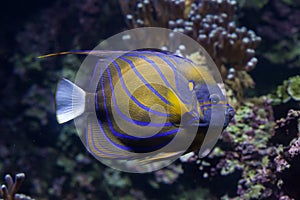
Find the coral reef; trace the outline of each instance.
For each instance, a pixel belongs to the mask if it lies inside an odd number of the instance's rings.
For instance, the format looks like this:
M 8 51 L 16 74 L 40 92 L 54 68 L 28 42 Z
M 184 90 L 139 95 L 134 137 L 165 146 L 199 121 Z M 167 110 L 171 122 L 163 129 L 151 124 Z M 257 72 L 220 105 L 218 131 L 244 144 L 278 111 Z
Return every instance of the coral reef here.
M 273 120 L 272 109 L 267 99 L 261 99 L 261 105 L 250 103 L 243 104 L 236 112 L 236 116 L 233 122 L 223 134 L 222 139 L 222 143 L 216 147 L 209 157 L 200 162 L 200 166 L 204 171 L 208 168 L 210 170 L 205 173 L 205 177 L 213 176 L 219 173 L 222 176 L 227 176 L 237 171 L 241 173 L 240 177 L 237 183 L 237 195 L 243 199 L 260 199 L 270 197 L 276 194 L 276 190 L 268 185 L 276 185 L 276 176 L 271 173 L 272 168 L 270 161 L 272 154 L 274 154 L 275 148 L 269 148 L 267 144 L 272 134 Z M 213 166 L 211 164 L 207 167 L 207 163 L 210 163 L 217 158 L 218 162 Z
M 253 32 L 245 27 L 239 28 L 233 20 L 236 7 L 236 1 L 232 0 L 208 1 L 210 0 L 196 1 L 184 1 L 180 0 L 172 1 L 154 1 L 148 0 L 140 1 L 136 0 L 132 1 L 125 1 L 119 0 L 127 20 L 128 25 L 132 28 L 136 27 L 155 26 L 165 27 L 176 31 L 184 33 L 190 36 L 200 43 L 208 52 L 214 60 L 219 68 L 224 78 L 233 78 L 236 71 L 242 70 L 249 71 L 253 70 L 258 60 L 254 56 L 256 48 L 262 39 Z
M 224 199 L 293 199 L 299 196 L 298 190 L 291 186 L 293 181 L 288 178 L 292 174 L 300 174 L 293 168 L 299 165 L 299 145 L 300 111 L 290 110 L 285 118 L 274 121 L 271 101 L 265 97 L 261 97 L 261 99 L 253 99 L 251 103 L 249 102 L 240 106 L 236 112 L 235 118 L 224 132 L 218 144 L 208 157 L 201 159 L 197 159 L 196 163 L 201 171 L 202 177 L 208 181 L 213 181 L 219 178 L 215 177 L 228 177 L 224 179 L 236 180 L 236 191 L 231 194 L 218 194 Z M 292 170 L 289 169 L 293 166 Z
M 30 178 L 22 186 L 21 193 L 31 194 L 32 198 L 17 193 L 17 189 L 24 178 L 23 174 L 17 174 L 14 182 L 10 175 L 5 176 L 6 185 L 2 185 L 1 192 L 3 200 L 32 199 L 62 199 L 66 200 L 97 199 L 135 199 L 139 200 L 152 199 L 299 199 L 300 194 L 296 184 L 299 179 L 300 147 L 299 75 L 289 78 L 271 94 L 258 98 L 242 98 L 246 92 L 245 88 L 254 87 L 254 82 L 248 72 L 255 67 L 257 60 L 254 56 L 255 52 L 275 63 L 283 63 L 280 73 L 285 72 L 286 66 L 298 66 L 299 26 L 298 28 L 299 3 L 286 0 L 250 0 L 237 2 L 241 7 L 236 15 L 236 2 L 231 0 L 180 0 L 164 1 L 147 0 L 119 1 L 125 15 L 129 27 L 157 26 L 166 27 L 189 35 L 205 47 L 216 62 L 228 88 L 228 97 L 230 102 L 236 109 L 236 116 L 224 133 L 209 156 L 199 160 L 196 154 L 192 154 L 155 173 L 147 174 L 128 174 L 108 168 L 92 158 L 83 146 L 72 123 L 62 126 L 57 125 L 54 114 L 53 95 L 57 80 L 62 76 L 74 80 L 77 67 L 81 64 L 81 57 L 71 55 L 43 60 L 36 59 L 39 54 L 72 49 L 91 49 L 100 40 L 122 30 L 126 26 L 117 1 L 101 1 L 91 0 L 71 2 L 64 0 L 54 2 L 36 12 L 30 12 L 31 18 L 22 17 L 24 24 L 18 30 L 12 43 L 1 43 L 0 52 L 9 52 L 0 58 L 4 67 L 0 68 L 0 90 L 3 97 L 0 101 L 1 118 L 0 123 L 0 167 L 2 175 L 22 171 Z M 252 31 L 239 25 L 246 25 L 263 37 L 264 48 L 257 52 L 257 46 L 261 39 Z M 256 22 L 250 23 L 243 18 L 251 20 L 258 11 L 263 17 Z M 241 23 L 235 22 L 238 16 Z

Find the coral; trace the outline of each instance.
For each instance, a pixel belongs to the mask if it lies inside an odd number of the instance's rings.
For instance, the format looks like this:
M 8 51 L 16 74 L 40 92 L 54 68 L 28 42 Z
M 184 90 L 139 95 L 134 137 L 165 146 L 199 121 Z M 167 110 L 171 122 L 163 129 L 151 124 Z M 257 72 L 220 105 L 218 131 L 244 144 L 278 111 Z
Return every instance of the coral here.
M 25 178 L 25 174 L 23 173 L 17 173 L 15 177 L 15 181 L 13 181 L 13 179 L 10 174 L 5 175 L 5 179 L 7 186 L 3 184 L 1 186 L 1 195 L 3 199 L 4 200 L 34 200 L 34 199 L 26 195 L 17 193 Z
M 276 164 L 276 171 L 282 173 L 286 170 L 290 168 L 291 168 L 292 163 L 296 160 L 299 160 L 300 150 L 300 137 L 296 138 L 294 138 L 290 143 L 288 147 L 289 148 L 282 149 L 280 153 L 274 160 Z
M 215 148 L 208 157 L 201 159 L 197 159 L 196 163 L 201 171 L 202 177 L 208 181 L 214 182 L 221 177 L 226 177 L 231 181 L 236 180 L 236 192 L 229 194 L 231 192 L 226 190 L 225 194 L 217 190 L 213 193 L 223 197 L 221 199 L 293 199 L 300 195 L 298 189 L 293 186 L 294 182 L 292 176 L 300 176 L 297 171 L 299 167 L 300 155 L 300 111 L 290 110 L 285 118 L 274 120 L 272 110 L 271 101 L 265 97 L 261 97 L 260 99 L 252 100 L 255 104 L 248 102 L 238 108 L 234 119 L 224 132 L 221 139 Z M 192 160 L 187 160 L 184 162 L 195 162 Z
M 236 7 L 236 1 L 232 0 L 208 1 L 210 0 L 196 1 L 183 1 L 179 0 L 173 1 L 154 1 L 148 0 L 140 1 L 136 0 L 132 1 L 125 1 L 119 0 L 121 5 L 129 26 L 133 28 L 135 27 L 156 26 L 165 27 L 189 35 L 201 44 L 207 50 L 214 60 L 219 68 L 224 78 L 233 78 L 234 71 L 239 70 L 251 71 L 255 67 L 257 60 L 254 56 L 256 48 L 262 39 L 253 32 L 245 27 L 238 28 L 233 20 Z
M 295 157 L 300 155 L 300 137 L 296 139 L 297 140 L 292 141 L 290 147 L 288 151 L 289 154 L 292 159 Z
M 156 182 L 160 183 L 161 182 L 167 184 L 171 184 L 175 182 L 179 176 L 179 175 L 183 173 L 183 169 L 182 169 L 181 165 L 177 165 L 173 164 L 168 166 L 167 167 L 154 172 Z
M 282 189 L 292 196 L 296 199 L 300 197 L 300 193 L 296 185 L 296 181 L 300 178 L 299 168 L 300 158 L 300 110 L 289 110 L 287 116 L 276 121 L 274 140 L 272 142 L 278 145 L 279 143 L 278 153 L 274 160 L 276 168 L 277 174 L 282 179 L 281 185 Z
M 293 99 L 296 101 L 300 101 L 300 76 L 294 76 L 296 77 L 292 77 L 288 79 L 288 83 L 287 90 L 288 93 L 291 97 Z
M 288 103 L 291 99 L 295 101 L 300 101 L 300 77 L 299 75 L 297 76 L 291 77 L 287 80 L 283 81 L 283 84 L 277 87 L 277 88 L 274 92 L 269 95 L 269 98 L 273 100 L 272 101 L 273 105 L 277 105 L 285 103 Z
M 291 142 L 293 138 L 297 137 L 297 133 L 298 134 L 300 129 L 298 119 L 299 121 L 300 115 L 300 111 L 295 110 L 291 109 L 292 110 L 289 110 L 286 117 L 277 120 L 276 123 L 275 128 L 274 126 L 275 132 L 273 138 L 273 142 L 281 143 L 285 145 L 287 145 Z
M 208 157 L 200 159 L 194 154 L 152 174 L 129 174 L 109 169 L 94 159 L 83 146 L 72 123 L 65 126 L 57 126 L 54 113 L 53 96 L 57 80 L 62 76 L 74 80 L 76 70 L 80 63 L 80 57 L 71 55 L 40 60 L 35 58 L 41 54 L 64 50 L 94 47 L 99 40 L 118 32 L 124 28 L 123 19 L 115 1 L 102 1 L 90 0 L 73 2 L 63 1 L 55 1 L 46 8 L 38 8 L 38 12 L 30 12 L 33 18 L 27 21 L 27 17 L 23 16 L 25 24 L 18 29 L 14 48 L 1 43 L 1 53 L 6 49 L 13 49 L 13 56 L 6 60 L 0 70 L 1 101 L 0 168 L 3 173 L 14 173 L 22 170 L 30 179 L 21 188 L 37 199 L 62 199 L 66 200 L 87 199 L 141 199 L 252 199 L 298 199 L 300 195 L 298 191 L 299 169 L 300 158 L 299 153 L 299 121 L 300 111 L 292 110 L 286 115 L 287 108 L 280 110 L 278 105 L 294 103 L 292 107 L 299 106 L 299 77 L 292 77 L 284 82 L 274 93 L 266 98 L 242 99 L 243 88 L 252 87 L 254 82 L 246 71 L 250 71 L 257 63 L 253 53 L 261 39 L 252 31 L 238 26 L 234 23 L 236 6 L 234 1 L 182 0 L 166 1 L 144 0 L 120 1 L 129 27 L 158 26 L 165 27 L 188 34 L 205 47 L 213 57 L 226 81 L 230 103 L 236 105 L 237 111 L 235 118 L 221 137 L 216 147 Z M 299 54 L 299 42 L 297 20 L 299 3 L 286 0 L 265 1 L 247 0 L 244 5 L 239 1 L 243 8 L 254 7 L 263 15 L 263 22 L 256 29 L 243 22 L 264 37 L 264 41 L 275 41 L 275 45 L 269 45 L 264 56 L 278 63 L 287 62 L 297 62 L 296 58 Z M 30 199 L 30 197 L 15 193 L 23 175 L 17 175 L 14 183 L 9 175 L 5 177 L 7 184 L 2 186 L 1 193 L 3 199 Z M 271 2 L 275 2 L 272 10 L 265 9 Z M 272 115 L 281 112 L 282 119 Z M 282 21 L 287 17 L 290 21 Z M 0 59 L 6 59 L 4 54 Z
M 262 36 L 263 40 L 262 49 L 261 49 L 263 58 L 264 57 L 273 63 L 280 64 L 290 67 L 299 67 L 300 63 L 298 58 L 300 55 L 299 46 L 300 40 L 299 27 L 300 5 L 298 1 L 280 0 L 266 0 L 258 2 L 257 0 L 250 0 L 241 5 L 244 12 L 244 17 L 242 17 L 241 21 L 255 27 L 255 31 Z M 253 18 L 245 17 L 250 13 L 254 16 L 259 14 L 260 18 Z
M 71 2 L 65 0 L 53 2 L 53 5 L 45 9 L 33 20 L 25 24 L 22 31 L 17 34 L 17 39 L 18 51 L 24 54 L 28 54 L 30 52 L 36 52 L 40 54 L 45 54 L 51 52 L 70 50 L 75 48 L 90 49 L 97 45 L 98 45 L 99 39 L 104 36 L 106 30 L 102 27 L 108 27 L 112 31 L 118 26 L 110 26 L 112 21 L 116 24 L 121 24 L 122 22 L 120 18 L 118 18 L 119 14 L 118 9 L 111 9 L 117 6 L 115 1 L 106 2 L 101 0 L 94 0 Z
M 114 187 L 120 188 L 124 188 L 130 186 L 131 184 L 131 183 L 130 179 L 126 176 L 126 178 L 122 178 L 122 175 L 120 171 L 114 169 L 108 168 L 107 168 L 104 173 L 104 177 L 108 185 Z
M 234 72 L 234 76 L 232 76 L 232 78 L 224 80 L 227 88 L 226 89 L 226 95 L 228 96 L 230 105 L 235 106 L 233 107 L 237 108 L 238 104 L 243 101 L 244 95 L 244 89 L 247 88 L 254 88 L 255 84 L 253 80 L 249 74 L 247 72 L 243 71 L 236 71 L 238 72 Z
M 234 119 L 224 132 L 220 141 L 208 157 L 196 160 L 196 162 L 201 172 L 203 179 L 209 181 L 213 182 L 221 177 L 228 177 L 229 181 L 236 180 L 236 191 L 230 194 L 230 190 L 219 194 L 224 199 L 294 199 L 287 194 L 293 193 L 288 191 L 284 186 L 288 181 L 284 180 L 283 173 L 293 165 L 295 165 L 292 160 L 299 158 L 299 137 L 297 140 L 300 113 L 291 109 L 286 117 L 275 121 L 273 115 L 271 101 L 264 96 L 259 99 L 253 99 L 251 104 L 249 100 L 237 109 Z
M 48 59 L 36 59 L 39 55 L 52 52 L 81 48 L 90 49 L 97 45 L 99 41 L 115 32 L 119 32 L 125 25 L 116 1 L 101 1 L 95 0 L 72 2 L 64 1 L 54 1 L 45 8 L 31 6 L 34 11 L 30 12 L 31 17 L 22 16 L 23 20 L 14 36 L 13 46 L 6 46 L 2 48 L 14 50 L 12 55 L 1 56 L 1 61 L 4 65 L 0 69 L 1 73 L 1 94 L 6 98 L 1 98 L 0 143 L 0 155 L 1 161 L 0 166 L 2 173 L 7 172 L 13 173 L 22 170 L 30 177 L 30 181 L 22 189 L 29 191 L 37 199 L 63 199 L 67 200 L 82 199 L 108 199 L 105 189 L 95 189 L 94 182 L 101 183 L 103 166 L 92 160 L 86 152 L 73 126 L 65 127 L 57 126 L 54 111 L 54 94 L 57 81 L 63 76 L 73 80 L 83 58 L 74 56 L 56 57 Z M 84 191 L 77 191 L 78 187 L 83 188 Z
M 271 136 L 274 121 L 272 113 L 272 109 L 267 98 L 262 98 L 260 101 L 260 106 L 258 103 L 254 104 L 249 102 L 242 105 L 237 109 L 234 119 L 224 132 L 221 141 L 208 157 L 197 161 L 199 164 L 199 168 L 202 172 L 204 178 L 207 179 L 218 175 L 225 176 L 230 176 L 237 172 L 241 173 L 237 186 L 236 192 L 240 198 L 247 199 L 268 197 L 272 195 L 272 188 L 268 188 L 268 186 L 272 181 L 276 182 L 276 177 L 270 172 L 270 155 L 274 154 L 275 148 L 268 148 L 267 143 Z
M 299 3 L 288 3 L 287 1 L 281 0 L 277 0 L 273 1 L 269 1 L 265 6 L 270 6 L 274 9 L 271 10 L 271 9 L 263 13 L 262 14 L 262 19 L 264 23 L 264 26 L 260 26 L 258 32 L 259 32 L 264 36 L 272 37 L 272 39 L 277 40 L 278 40 L 285 37 L 293 37 L 293 35 L 299 31 L 299 26 L 300 24 L 298 20 L 300 13 L 298 9 L 300 5 Z M 273 35 L 269 33 L 273 32 Z

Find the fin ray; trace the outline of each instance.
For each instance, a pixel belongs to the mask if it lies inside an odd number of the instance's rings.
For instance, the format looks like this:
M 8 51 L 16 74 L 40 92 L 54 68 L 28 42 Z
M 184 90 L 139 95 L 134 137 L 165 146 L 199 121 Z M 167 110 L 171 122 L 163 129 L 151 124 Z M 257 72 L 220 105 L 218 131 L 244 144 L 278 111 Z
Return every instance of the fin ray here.
M 56 92 L 55 100 L 56 102 L 56 116 L 59 123 L 64 123 L 73 119 L 79 116 L 84 113 L 85 107 L 85 97 L 86 93 L 79 87 L 70 81 L 66 79 L 61 79 L 61 80 L 58 84 Z

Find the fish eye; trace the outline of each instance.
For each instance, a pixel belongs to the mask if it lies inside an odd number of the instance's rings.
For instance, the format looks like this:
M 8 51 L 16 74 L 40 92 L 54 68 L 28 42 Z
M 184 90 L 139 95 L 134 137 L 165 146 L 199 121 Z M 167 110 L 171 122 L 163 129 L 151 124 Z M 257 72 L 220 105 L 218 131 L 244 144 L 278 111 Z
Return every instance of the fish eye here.
M 195 90 L 194 89 L 195 84 L 194 81 L 190 80 L 189 83 L 188 87 L 189 85 L 189 90 L 191 91 Z
M 220 96 L 217 94 L 212 94 L 211 96 L 210 94 L 210 98 L 209 96 L 211 103 L 216 104 L 220 101 Z

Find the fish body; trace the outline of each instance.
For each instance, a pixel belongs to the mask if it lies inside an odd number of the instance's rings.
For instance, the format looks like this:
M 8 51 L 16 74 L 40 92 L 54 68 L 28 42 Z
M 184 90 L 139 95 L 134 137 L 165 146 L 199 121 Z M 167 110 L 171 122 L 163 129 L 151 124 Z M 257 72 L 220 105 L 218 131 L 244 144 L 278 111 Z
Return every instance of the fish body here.
M 213 111 L 220 119 L 222 128 L 226 127 L 234 114 L 233 108 L 227 103 L 225 97 L 215 81 L 205 68 L 197 66 L 191 61 L 164 51 L 144 50 L 137 50 L 124 53 L 112 61 L 105 64 L 98 71 L 100 77 L 94 93 L 87 92 L 68 80 L 62 79 L 58 84 L 56 95 L 56 114 L 59 123 L 64 123 L 86 113 L 86 130 L 84 136 L 85 147 L 97 158 L 122 159 L 135 159 L 141 154 L 149 154 L 157 151 L 165 153 L 157 158 L 166 159 L 177 153 L 181 154 L 185 152 L 195 151 L 201 147 L 208 128 L 211 124 L 211 118 Z M 95 56 L 106 57 L 109 53 L 96 52 Z M 220 109 L 220 114 L 214 108 Z M 168 145 L 172 147 L 164 149 Z

